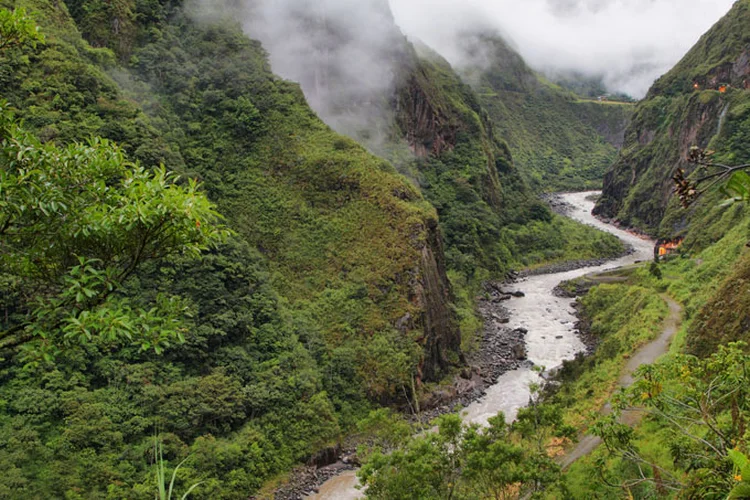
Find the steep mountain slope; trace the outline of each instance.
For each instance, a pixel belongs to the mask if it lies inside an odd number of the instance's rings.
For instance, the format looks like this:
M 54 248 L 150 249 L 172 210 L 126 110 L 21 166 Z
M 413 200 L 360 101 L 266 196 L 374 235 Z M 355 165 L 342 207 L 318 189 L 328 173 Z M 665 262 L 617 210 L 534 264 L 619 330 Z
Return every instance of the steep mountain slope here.
M 34 11 L 48 42 L 37 50 L 14 54 L 8 64 L 0 65 L 0 93 L 40 138 L 62 144 L 98 135 L 118 140 L 129 156 L 150 167 L 161 162 L 189 177 L 200 178 L 237 235 L 222 248 L 204 255 L 200 262 L 177 259 L 149 268 L 127 284 L 129 294 L 146 297 L 163 293 L 185 302 L 192 314 L 185 322 L 185 344 L 172 346 L 160 359 L 132 347 L 96 342 L 83 351 L 70 350 L 54 366 L 26 367 L 3 354 L 1 398 L 15 403 L 0 410 L 0 461 L 9 472 L 0 482 L 0 497 L 61 498 L 67 496 L 151 497 L 153 486 L 150 452 L 155 432 L 162 434 L 168 460 L 190 456 L 193 465 L 183 468 L 183 482 L 205 481 L 194 494 L 204 498 L 245 498 L 268 478 L 336 443 L 376 402 L 408 397 L 420 380 L 434 380 L 459 359 L 460 341 L 435 210 L 393 167 L 324 125 L 309 108 L 298 86 L 273 76 L 259 43 L 249 40 L 233 22 L 197 23 L 172 2 L 70 2 L 72 18 L 63 2 L 31 1 L 0 3 L 0 8 L 22 4 Z M 80 37 L 112 8 L 127 18 L 91 35 L 94 48 Z M 117 66 L 117 60 L 128 60 L 128 72 Z M 23 444 L 13 437 L 26 434 Z
M 342 16 L 338 2 L 283 1 L 271 9 L 269 2 L 260 2 L 260 16 L 267 9 L 271 12 L 259 22 L 253 4 L 236 14 L 245 17 L 246 31 L 258 35 L 271 52 L 271 60 L 282 75 L 299 82 L 317 113 L 333 128 L 352 137 L 395 164 L 399 170 L 407 174 L 438 210 L 452 269 L 460 267 L 469 276 L 480 267 L 500 276 L 508 267 L 508 259 L 503 260 L 499 231 L 504 222 L 504 211 L 519 204 L 508 202 L 514 192 L 516 202 L 528 197 L 528 191 L 513 167 L 507 148 L 497 139 L 473 92 L 463 84 L 447 62 L 425 47 L 414 48 L 397 26 L 386 0 L 368 0 Z M 293 37 L 280 36 L 279 30 L 294 29 Z M 263 22 L 270 23 L 274 29 L 264 29 Z M 299 47 L 307 47 L 302 56 Z
M 619 158 L 605 178 L 604 194 L 596 209 L 598 213 L 656 235 L 669 236 L 686 228 L 688 220 L 685 213 L 675 210 L 677 204 L 672 202 L 672 177 L 678 168 L 685 168 L 689 174 L 694 170 L 686 161 L 688 150 L 693 146 L 715 150 L 717 160 L 729 163 L 741 163 L 750 159 L 750 51 L 750 1 L 737 1 L 731 11 L 708 32 L 675 68 L 658 80 L 637 108 L 632 123 L 627 132 L 625 145 Z M 699 215 L 707 210 L 705 206 L 696 210 Z
M 617 150 L 622 144 L 624 131 L 630 118 L 631 106 L 625 103 L 585 100 L 551 83 L 530 69 L 519 54 L 497 35 L 491 34 L 466 35 L 462 41 L 469 60 L 462 69 L 462 75 L 476 91 L 482 104 L 489 112 L 498 135 L 507 141 L 519 169 L 529 176 L 535 187 L 548 190 L 570 190 L 598 187 L 605 170 L 616 158 Z
M 407 46 L 408 63 L 402 66 L 396 89 L 395 145 L 405 140 L 413 155 L 400 162 L 398 157 L 393 157 L 395 163 L 415 176 L 427 199 L 437 208 L 446 239 L 450 266 L 471 277 L 480 269 L 486 269 L 496 276 L 508 269 L 511 257 L 501 236 L 501 228 L 534 204 L 535 200 L 515 167 L 507 146 L 495 136 L 491 122 L 469 87 L 465 85 L 447 62 L 428 48 Z
M 274 15 L 263 19 L 275 27 L 270 31 L 254 20 L 255 10 L 238 14 L 250 17 L 245 30 L 258 34 L 271 51 L 271 60 L 288 77 L 298 81 L 317 111 L 331 126 L 365 144 L 373 151 L 389 160 L 414 183 L 437 209 L 445 242 L 448 267 L 463 281 L 478 282 L 488 276 L 501 276 L 511 267 L 567 258 L 578 237 L 588 242 L 599 241 L 609 254 L 618 252 L 616 241 L 603 242 L 601 236 L 552 215 L 529 187 L 521 168 L 515 164 L 507 144 L 498 133 L 476 94 L 461 78 L 446 60 L 424 45 L 408 41 L 397 27 L 385 0 L 370 0 L 343 16 L 336 8 L 337 2 L 285 1 L 268 8 Z M 294 29 L 294 34 L 288 37 L 278 35 L 283 30 Z M 587 258 L 601 254 L 591 245 Z M 309 47 L 301 57 L 299 47 Z
M 447 365 L 447 349 L 456 348 L 458 336 L 450 317 L 450 289 L 445 277 L 441 245 L 434 213 L 415 190 L 387 164 L 373 157 L 353 142 L 337 136 L 312 115 L 297 87 L 271 77 L 259 47 L 220 25 L 195 26 L 188 18 L 176 18 L 160 39 L 135 52 L 134 73 L 150 86 L 163 108 L 156 113 L 180 146 L 189 168 L 204 177 L 212 193 L 243 235 L 266 254 L 284 276 L 278 287 L 294 303 L 301 299 L 317 302 L 338 289 L 346 295 L 354 294 L 362 316 L 362 324 L 352 324 L 352 318 L 335 316 L 343 310 L 334 308 L 328 318 L 334 345 L 349 335 L 333 325 L 368 336 L 398 323 L 410 332 L 431 325 L 422 338 L 431 345 L 424 371 L 430 378 Z M 206 148 L 209 130 L 212 148 Z

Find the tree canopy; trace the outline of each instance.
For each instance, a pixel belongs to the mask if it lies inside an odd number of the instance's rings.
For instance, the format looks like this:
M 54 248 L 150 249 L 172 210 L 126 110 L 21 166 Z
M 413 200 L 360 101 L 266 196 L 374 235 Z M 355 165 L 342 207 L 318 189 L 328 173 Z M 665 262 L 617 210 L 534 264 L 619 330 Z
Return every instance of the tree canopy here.
M 147 261 L 178 253 L 197 254 L 224 239 L 227 234 L 214 207 L 200 191 L 200 185 L 191 179 L 183 183 L 163 166 L 152 170 L 127 161 L 122 151 L 110 141 L 96 138 L 85 144 L 74 143 L 66 147 L 44 144 L 21 128 L 5 103 L 0 104 L 0 275 L 9 292 L 2 300 L 5 314 L 0 331 L 0 349 L 23 346 L 27 353 L 41 354 L 49 360 L 57 349 L 90 341 L 96 335 L 112 342 L 124 340 L 139 342 L 142 348 L 160 351 L 167 342 L 182 338 L 179 328 L 179 302 L 163 296 L 150 307 L 137 304 L 117 293 L 125 282 Z

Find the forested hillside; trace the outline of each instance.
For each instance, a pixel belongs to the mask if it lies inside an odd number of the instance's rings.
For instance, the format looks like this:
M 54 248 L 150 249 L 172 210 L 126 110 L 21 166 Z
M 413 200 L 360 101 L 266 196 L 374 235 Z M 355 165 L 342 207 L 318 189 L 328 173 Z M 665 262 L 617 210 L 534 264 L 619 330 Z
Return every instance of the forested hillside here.
M 423 396 L 424 383 L 438 380 L 462 364 L 460 324 L 472 335 L 478 329 L 473 293 L 484 278 L 501 276 L 513 266 L 618 254 L 622 248 L 616 240 L 552 215 L 531 193 L 470 88 L 438 56 L 410 54 L 398 94 L 397 141 L 410 155 L 398 165 L 402 172 L 418 172 L 416 183 L 405 179 L 394 166 L 326 126 L 309 107 L 299 86 L 273 75 L 261 44 L 248 38 L 239 24 L 226 17 L 197 18 L 181 2 L 120 0 L 110 2 L 0 1 L 0 8 L 27 8 L 26 25 L 45 37 L 33 43 L 12 43 L 16 27 L 8 16 L 0 46 L 0 80 L 3 184 L 39 182 L 19 199 L 3 187 L 3 202 L 33 222 L 26 231 L 44 228 L 44 240 L 11 231 L 2 218 L 2 353 L 0 399 L 0 460 L 7 472 L 0 481 L 0 495 L 12 498 L 146 498 L 153 494 L 154 436 L 172 465 L 189 456 L 176 479 L 180 492 L 200 481 L 192 493 L 196 498 L 245 498 L 273 477 L 341 442 L 372 409 L 384 404 L 403 405 Z M 39 167 L 26 173 L 22 156 Z
M 469 58 L 461 72 L 476 91 L 481 103 L 488 111 L 498 135 L 507 141 L 517 164 L 537 189 L 552 190 L 577 190 L 598 188 L 604 173 L 617 157 L 632 111 L 630 103 L 582 98 L 552 83 L 529 68 L 521 56 L 496 34 L 478 34 L 466 37 L 462 40 Z
M 596 209 L 599 214 L 619 220 L 626 225 L 636 227 L 650 234 L 669 237 L 685 230 L 690 219 L 678 206 L 672 195 L 673 187 L 672 179 L 678 168 L 683 168 L 688 176 L 697 169 L 687 161 L 691 146 L 714 151 L 717 163 L 739 164 L 748 159 L 750 138 L 750 33 L 747 28 L 750 18 L 750 4 L 744 0 L 736 3 L 731 12 L 712 28 L 674 68 L 655 83 L 644 100 L 637 107 L 620 157 L 606 176 L 603 196 Z M 694 211 L 698 217 L 710 210 L 709 203 Z
M 25 127 L 44 141 L 62 146 L 97 135 L 118 141 L 128 156 L 150 168 L 162 162 L 185 177 L 199 179 L 236 235 L 197 260 L 186 257 L 152 261 L 125 283 L 121 294 L 151 305 L 162 294 L 180 299 L 190 313 L 180 318 L 185 342 L 166 345 L 161 355 L 95 337 L 82 348 L 64 348 L 58 359 L 32 365 L 8 352 L 3 370 L 3 399 L 14 403 L 3 408 L 3 462 L 11 473 L 3 483 L 4 495 L 15 497 L 62 497 L 68 495 L 131 497 L 153 489 L 148 455 L 155 432 L 161 434 L 167 459 L 192 456 L 191 466 L 182 468 L 183 481 L 206 480 L 195 493 L 210 498 L 230 497 L 257 489 L 265 479 L 333 443 L 376 402 L 411 395 L 416 380 L 434 377 L 458 359 L 459 332 L 453 316 L 435 211 L 391 166 L 324 126 L 308 108 L 298 88 L 271 75 L 261 48 L 233 25 L 198 26 L 172 3 L 70 3 L 71 17 L 63 3 L 28 2 L 47 41 L 3 52 L 2 94 Z M 4 269 L 4 330 L 12 331 L 29 306 L 23 302 L 29 291 Z M 117 30 L 96 32 L 97 16 L 119 19 Z M 129 61 L 129 74 L 116 69 L 118 60 Z M 88 34 L 96 49 L 79 37 Z

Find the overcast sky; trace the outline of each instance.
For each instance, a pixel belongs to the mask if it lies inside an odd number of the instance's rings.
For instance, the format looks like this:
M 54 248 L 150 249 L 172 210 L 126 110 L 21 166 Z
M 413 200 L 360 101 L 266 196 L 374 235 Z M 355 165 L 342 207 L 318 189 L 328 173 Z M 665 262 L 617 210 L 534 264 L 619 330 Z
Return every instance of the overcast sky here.
M 624 91 L 636 97 L 642 97 L 656 78 L 669 70 L 712 25 L 728 12 L 735 0 L 389 0 L 397 22 L 407 36 L 419 38 L 440 52 L 455 64 L 461 63 L 453 38 L 456 33 L 471 27 L 498 29 L 513 43 L 533 68 L 546 70 L 573 69 L 592 74 L 602 74 L 611 90 Z

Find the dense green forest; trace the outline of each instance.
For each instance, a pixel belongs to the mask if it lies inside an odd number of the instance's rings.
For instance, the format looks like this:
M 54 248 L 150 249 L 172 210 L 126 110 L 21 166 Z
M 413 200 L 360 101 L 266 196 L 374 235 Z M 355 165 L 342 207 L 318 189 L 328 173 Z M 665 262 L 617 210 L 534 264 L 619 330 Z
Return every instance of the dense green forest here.
M 265 48 L 240 26 L 232 2 L 220 3 L 222 15 L 196 16 L 193 2 L 158 0 L 0 0 L 0 465 L 0 498 L 152 498 L 174 470 L 176 491 L 194 498 L 245 498 L 284 482 L 294 465 L 314 462 L 355 435 L 369 498 L 570 498 L 655 497 L 722 498 L 747 486 L 747 344 L 747 310 L 750 179 L 738 176 L 706 191 L 685 210 L 671 193 L 676 167 L 701 175 L 683 154 L 698 145 L 715 164 L 739 165 L 750 162 L 748 0 L 741 0 L 639 104 L 590 100 L 599 90 L 594 81 L 551 83 L 535 72 L 498 36 L 467 37 L 465 50 L 490 54 L 490 64 L 456 69 L 431 49 L 405 40 L 392 50 L 399 61 L 394 93 L 381 101 L 393 118 L 387 142 L 374 147 L 336 133 L 311 110 L 299 85 L 274 76 Z M 510 270 L 622 254 L 619 240 L 556 214 L 536 195 L 543 191 L 598 187 L 609 166 L 598 211 L 656 236 L 685 238 L 676 259 L 621 272 L 616 283 L 595 287 L 580 299 L 581 314 L 599 345 L 593 355 L 564 364 L 553 387 L 534 386 L 530 403 L 510 425 L 498 414 L 486 429 L 463 425 L 457 414 L 438 418 L 436 433 L 418 433 L 403 415 L 465 371 L 465 356 L 483 334 L 476 303 L 486 280 L 503 279 Z M 641 371 L 633 388 L 617 393 L 616 376 L 634 351 L 657 335 L 667 314 L 666 295 L 683 305 L 682 325 L 666 361 Z M 586 431 L 599 436 L 606 444 L 564 471 L 558 458 Z M 612 398 L 615 413 L 638 405 L 652 411 L 637 427 L 624 426 L 613 417 L 599 418 L 598 409 Z
M 408 160 L 424 171 L 423 182 L 411 183 L 392 165 L 330 129 L 311 112 L 299 87 L 272 74 L 263 48 L 230 19 L 197 22 L 180 2 L 122 0 L 107 2 L 1 1 L 0 79 L 3 189 L 1 290 L 0 459 L 7 471 L 0 483 L 0 496 L 12 498 L 146 498 L 155 492 L 155 448 L 172 467 L 187 457 L 175 480 L 179 492 L 197 483 L 192 498 L 245 498 L 273 478 L 346 438 L 373 409 L 424 397 L 425 383 L 441 380 L 462 365 L 461 339 L 479 331 L 473 297 L 482 279 L 503 276 L 510 268 L 575 258 L 611 256 L 623 251 L 616 239 L 555 216 L 528 189 L 472 92 L 443 63 L 420 61 L 418 84 L 444 105 L 439 112 L 456 114 L 462 137 L 449 152 Z

